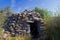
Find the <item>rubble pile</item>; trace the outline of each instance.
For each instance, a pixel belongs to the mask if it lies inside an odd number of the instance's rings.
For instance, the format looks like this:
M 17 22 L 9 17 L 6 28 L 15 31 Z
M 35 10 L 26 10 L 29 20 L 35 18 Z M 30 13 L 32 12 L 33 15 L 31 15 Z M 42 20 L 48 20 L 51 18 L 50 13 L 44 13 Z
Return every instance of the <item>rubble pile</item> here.
M 11 34 L 14 34 L 14 35 L 21 35 L 22 33 L 24 36 L 25 34 L 30 34 L 31 30 L 30 27 L 31 26 L 30 23 L 34 23 L 34 21 L 41 22 L 41 23 L 39 23 L 39 26 L 37 27 L 38 28 L 38 30 L 43 30 L 43 27 L 42 26 L 43 26 L 43 21 L 41 17 L 40 14 L 34 11 L 26 10 L 17 14 L 13 14 L 11 16 L 9 16 L 9 18 L 6 28 L 7 31 L 9 31 Z M 42 25 L 41 24 L 42 24 Z M 41 26 L 40 25 L 41 25 Z M 41 29 L 40 29 L 41 28 Z M 39 32 L 39 31 L 38 32 Z

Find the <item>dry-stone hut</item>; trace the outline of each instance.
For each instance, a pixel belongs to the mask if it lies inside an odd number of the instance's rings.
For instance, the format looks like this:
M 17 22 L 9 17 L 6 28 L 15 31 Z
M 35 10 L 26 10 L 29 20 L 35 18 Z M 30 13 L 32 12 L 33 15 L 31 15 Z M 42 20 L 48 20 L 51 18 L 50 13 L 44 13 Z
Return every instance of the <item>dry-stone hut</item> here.
M 38 33 L 42 38 L 44 35 L 44 24 L 43 20 L 40 15 L 40 14 L 34 11 L 26 10 L 17 14 L 13 14 L 7 18 L 9 18 L 9 19 L 6 26 L 6 31 L 8 31 L 12 34 L 15 35 L 19 35 L 23 34 L 23 35 L 27 34 L 31 34 L 33 38 L 34 37 L 37 37 Z

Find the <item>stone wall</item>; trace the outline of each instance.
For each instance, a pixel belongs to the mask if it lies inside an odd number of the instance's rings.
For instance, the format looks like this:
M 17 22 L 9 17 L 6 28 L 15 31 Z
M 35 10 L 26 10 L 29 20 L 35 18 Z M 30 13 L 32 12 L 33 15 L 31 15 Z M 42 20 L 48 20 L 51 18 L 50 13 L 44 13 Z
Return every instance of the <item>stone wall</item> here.
M 39 32 L 39 35 L 43 36 L 44 32 L 43 34 L 44 27 L 44 23 L 43 20 L 40 15 L 40 14 L 34 11 L 28 10 L 26 10 L 17 14 L 13 14 L 7 18 L 9 19 L 6 25 L 6 31 L 7 31 L 14 35 L 24 35 L 31 34 L 31 25 L 29 25 L 35 22 L 38 24 L 34 25 L 38 27 L 36 27 L 38 34 Z M 34 26 L 33 24 L 33 28 L 34 30 Z M 32 31 L 33 31 L 33 30 L 32 29 Z M 34 36 L 34 35 L 33 34 L 33 36 Z

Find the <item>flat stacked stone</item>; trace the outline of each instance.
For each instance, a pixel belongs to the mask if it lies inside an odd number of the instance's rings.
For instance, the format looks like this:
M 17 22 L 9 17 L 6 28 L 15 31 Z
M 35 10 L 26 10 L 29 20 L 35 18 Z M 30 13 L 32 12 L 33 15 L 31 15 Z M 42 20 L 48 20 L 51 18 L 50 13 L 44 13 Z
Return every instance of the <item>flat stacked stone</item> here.
M 7 23 L 6 27 L 6 31 L 8 31 L 12 34 L 16 35 L 20 35 L 24 34 L 22 35 L 30 34 L 31 30 L 30 27 L 31 27 L 30 23 L 34 23 L 36 20 L 37 24 L 37 28 L 40 35 L 43 36 L 44 34 L 43 30 L 44 32 L 44 24 L 43 20 L 40 15 L 40 14 L 34 11 L 26 10 L 17 14 L 13 14 L 10 16 L 9 17 L 8 23 Z M 32 29 L 32 31 L 33 31 L 33 30 Z

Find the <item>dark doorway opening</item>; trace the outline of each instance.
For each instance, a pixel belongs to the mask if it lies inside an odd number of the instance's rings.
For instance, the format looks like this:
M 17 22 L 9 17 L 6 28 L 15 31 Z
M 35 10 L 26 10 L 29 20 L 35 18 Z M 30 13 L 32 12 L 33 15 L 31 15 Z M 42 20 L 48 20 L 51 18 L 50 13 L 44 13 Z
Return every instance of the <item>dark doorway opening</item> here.
M 32 22 L 34 23 L 29 23 L 30 25 L 30 33 L 33 38 L 37 38 L 39 34 L 38 29 L 38 25 L 37 21 Z

